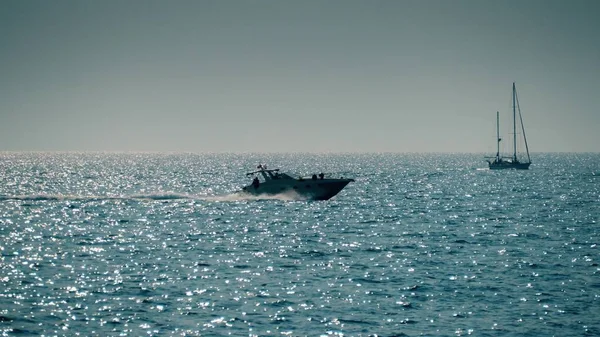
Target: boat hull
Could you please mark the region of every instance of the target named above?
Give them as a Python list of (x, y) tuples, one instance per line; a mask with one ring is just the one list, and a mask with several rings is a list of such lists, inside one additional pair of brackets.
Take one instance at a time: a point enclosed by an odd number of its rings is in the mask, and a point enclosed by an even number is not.
[(525, 170), (529, 169), (529, 167), (531, 163), (524, 163), (503, 162), (499, 163), (489, 163), (489, 169), (492, 170), (510, 169)]
[(273, 180), (255, 185), (251, 184), (243, 188), (242, 192), (255, 196), (269, 196), (289, 193), (297, 195), (303, 199), (312, 200), (327, 200), (337, 195), (346, 185), (355, 180), (351, 179), (321, 179), (313, 180), (295, 180), (291, 182), (287, 180), (280, 181)]

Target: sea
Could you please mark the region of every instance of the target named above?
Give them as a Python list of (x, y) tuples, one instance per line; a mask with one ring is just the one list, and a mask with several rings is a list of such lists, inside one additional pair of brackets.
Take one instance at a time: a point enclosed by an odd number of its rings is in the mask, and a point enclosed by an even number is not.
[[(328, 154), (294, 153), (193, 154), (189, 153), (36, 153), (1, 152), (0, 159), (0, 336), (578, 336), (600, 336), (600, 153), (534, 153), (530, 170), (489, 171), (483, 154), (353, 153)], [(246, 197), (236, 192), (251, 181), (244, 173), (254, 170), (259, 163), (297, 176), (323, 172), (329, 175), (356, 179), (329, 201), (303, 201), (292, 195)]]

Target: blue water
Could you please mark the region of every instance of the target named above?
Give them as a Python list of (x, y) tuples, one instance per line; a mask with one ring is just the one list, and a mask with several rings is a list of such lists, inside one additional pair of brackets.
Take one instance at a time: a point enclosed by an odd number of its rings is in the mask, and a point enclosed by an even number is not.
[[(325, 155), (303, 154), (96, 154), (0, 153), (0, 333), (4, 336), (461, 336), (600, 336), (600, 228), (600, 154), (534, 154), (530, 171), (488, 171), (481, 154), (356, 154)], [(297, 201), (285, 195), (267, 199), (244, 198), (232, 193), (248, 183), (244, 173), (261, 162), (297, 174), (327, 173), (357, 179), (330, 201)]]

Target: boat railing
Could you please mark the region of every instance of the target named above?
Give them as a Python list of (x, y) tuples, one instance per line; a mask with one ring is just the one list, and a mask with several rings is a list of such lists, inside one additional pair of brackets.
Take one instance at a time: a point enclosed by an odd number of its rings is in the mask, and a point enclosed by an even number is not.
[(261, 169), (259, 170), (247, 173), (246, 174), (247, 176), (263, 172), (277, 172), (280, 170), (278, 169)]

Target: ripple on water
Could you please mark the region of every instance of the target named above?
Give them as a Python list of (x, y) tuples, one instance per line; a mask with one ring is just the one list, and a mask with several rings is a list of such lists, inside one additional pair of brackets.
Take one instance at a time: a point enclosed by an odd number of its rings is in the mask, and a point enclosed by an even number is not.
[[(0, 331), (5, 335), (182, 335), (410, 335), (549, 335), (574, 336), (599, 334), (599, 326), (593, 313), (598, 312), (598, 222), (600, 188), (592, 173), (600, 171), (599, 155), (579, 155), (577, 168), (568, 166), (572, 156), (546, 155), (529, 172), (497, 172), (476, 169), (482, 166), (479, 155), (309, 155), (79, 154), (11, 154), (2, 154), (0, 197), (0, 282)], [(309, 173), (314, 169), (356, 177), (356, 181), (327, 203), (284, 199), (256, 200), (230, 194), (246, 183), (243, 172), (264, 161), (286, 167), (292, 172)]]

